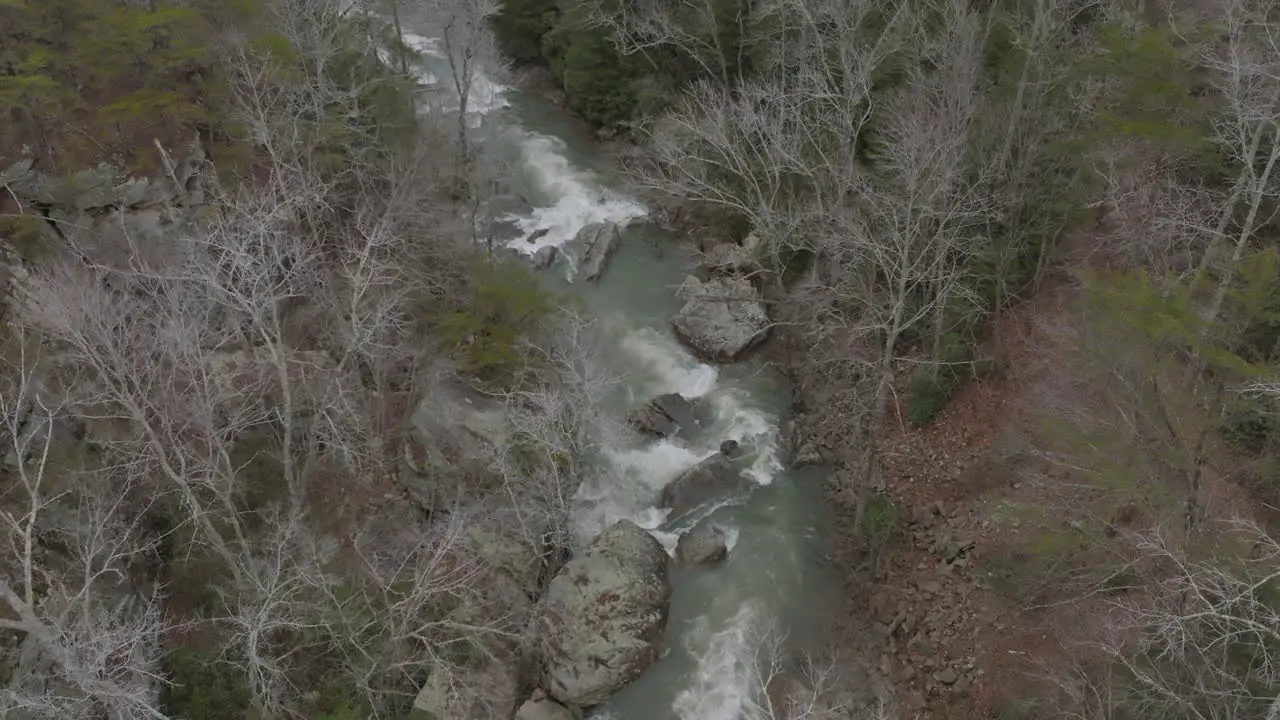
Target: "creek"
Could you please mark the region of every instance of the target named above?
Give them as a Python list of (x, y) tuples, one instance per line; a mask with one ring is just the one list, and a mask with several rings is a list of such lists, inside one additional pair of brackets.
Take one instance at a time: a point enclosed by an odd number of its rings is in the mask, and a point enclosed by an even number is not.
[[(819, 472), (787, 470), (781, 430), (790, 398), (786, 385), (771, 371), (751, 360), (720, 366), (701, 363), (674, 338), (669, 320), (681, 305), (673, 292), (692, 267), (688, 253), (648, 222), (645, 206), (618, 189), (607, 164), (564, 111), (547, 101), (477, 76), (468, 101), (468, 118), (496, 148), (510, 168), (506, 183), (533, 207), (505, 218), (513, 233), (508, 245), (528, 255), (549, 244), (565, 249), (582, 227), (598, 221), (623, 225), (623, 242), (598, 283), (574, 283), (572, 252), (561, 252), (555, 266), (542, 273), (555, 289), (579, 296), (592, 316), (609, 374), (620, 378), (603, 400), (607, 413), (620, 418), (658, 394), (677, 392), (705, 407), (700, 428), (686, 440), (654, 440), (623, 432), (600, 438), (600, 450), (576, 497), (576, 530), (583, 546), (611, 523), (627, 518), (648, 530), (671, 552), (680, 534), (707, 515), (726, 532), (730, 548), (727, 561), (706, 570), (671, 566), (673, 593), (665, 642), (667, 653), (636, 681), (590, 715), (596, 720), (757, 720), (763, 717), (760, 666), (772, 639), (810, 628), (826, 578), (820, 564), (822, 496)], [(670, 524), (658, 504), (659, 491), (670, 481), (716, 451), (727, 438), (738, 441), (745, 452), (740, 471), (751, 480), (750, 491)], [(445, 57), (431, 39), (406, 34), (407, 42), (425, 55), (419, 75), (425, 87), (448, 85), (437, 80), (449, 77)], [(526, 238), (545, 229), (533, 243)]]

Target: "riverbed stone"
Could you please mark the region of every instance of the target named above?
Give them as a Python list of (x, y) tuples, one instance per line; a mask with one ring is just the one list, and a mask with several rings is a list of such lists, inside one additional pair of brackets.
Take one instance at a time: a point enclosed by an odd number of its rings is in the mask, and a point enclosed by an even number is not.
[(534, 619), (534, 635), (541, 666), (542, 684), (553, 698), (569, 708), (587, 708), (605, 701), (610, 695), (636, 679), (660, 655), (658, 646), (666, 625), (671, 589), (668, 580), (668, 554), (652, 536), (629, 520), (614, 524), (594, 541), (582, 555), (569, 561), (549, 584)]
[(534, 269), (541, 270), (548, 268), (553, 265), (558, 256), (558, 248), (555, 246), (545, 246), (535, 251), (531, 258), (530, 262)]
[(660, 437), (672, 436), (681, 428), (691, 427), (695, 422), (694, 404), (678, 393), (668, 393), (654, 398), (628, 415), (629, 424), (644, 433)]
[(727, 558), (727, 537), (723, 529), (711, 522), (709, 518), (705, 518), (680, 537), (675, 554), (677, 561), (684, 565), (694, 567), (703, 567), (716, 564)]
[(578, 254), (578, 277), (587, 282), (593, 282), (601, 276), (609, 259), (621, 243), (621, 228), (616, 222), (591, 223), (582, 228), (575, 237), (573, 242)]
[(522, 704), (515, 716), (514, 720), (577, 720), (577, 716), (574, 712), (542, 693), (538, 693)]
[(717, 453), (685, 472), (665, 486), (661, 494), (661, 506), (671, 510), (670, 518), (677, 518), (704, 504), (720, 500), (745, 491), (749, 485), (723, 454)]
[(731, 362), (767, 337), (770, 321), (758, 292), (748, 279), (740, 277), (715, 277), (704, 282), (690, 275), (678, 289), (677, 296), (685, 303), (672, 320), (673, 327), (678, 338), (702, 357), (717, 362)]

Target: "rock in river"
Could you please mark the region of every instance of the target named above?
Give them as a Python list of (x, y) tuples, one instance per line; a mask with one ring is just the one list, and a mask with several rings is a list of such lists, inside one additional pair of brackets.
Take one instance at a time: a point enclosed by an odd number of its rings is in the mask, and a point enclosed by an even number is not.
[(657, 397), (628, 415), (628, 422), (634, 427), (642, 432), (661, 437), (673, 435), (682, 427), (691, 427), (695, 422), (693, 405), (689, 400), (676, 393), (668, 393)]
[(558, 248), (552, 245), (548, 245), (538, 249), (531, 257), (530, 263), (534, 269), (539, 270), (545, 269), (553, 265), (558, 255)]
[(686, 303), (671, 321), (678, 337), (704, 358), (719, 362), (731, 362), (767, 336), (770, 321), (757, 291), (748, 279), (737, 277), (716, 277), (704, 282), (690, 275), (679, 288), (676, 295)]
[(577, 250), (578, 260), (578, 272), (581, 279), (588, 282), (595, 281), (601, 276), (610, 257), (621, 243), (621, 229), (619, 225), (611, 222), (589, 224), (581, 229), (574, 238), (573, 244)]
[(638, 677), (659, 656), (658, 644), (665, 628), (671, 589), (667, 579), (668, 557), (661, 545), (648, 533), (630, 521), (617, 522), (594, 541), (583, 554), (567, 563), (550, 583), (534, 619), (537, 648), (542, 665), (542, 684), (553, 698), (572, 709), (595, 706)]
[(733, 467), (725, 455), (717, 453), (684, 473), (664, 487), (661, 497), (662, 507), (671, 509), (670, 518), (677, 518), (705, 503), (722, 499), (736, 494), (748, 488), (748, 484)]
[(577, 720), (576, 714), (538, 691), (535, 696), (523, 703), (517, 712), (514, 720)]
[(695, 567), (713, 565), (723, 560), (727, 555), (727, 539), (723, 530), (711, 522), (709, 518), (705, 518), (680, 537), (676, 550), (676, 559), (683, 565)]

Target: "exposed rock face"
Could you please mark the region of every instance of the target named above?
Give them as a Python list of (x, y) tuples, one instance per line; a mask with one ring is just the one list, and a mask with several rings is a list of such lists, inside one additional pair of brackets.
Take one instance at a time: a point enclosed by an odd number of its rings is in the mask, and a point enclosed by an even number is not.
[(671, 589), (667, 579), (668, 557), (661, 545), (641, 528), (628, 521), (620, 521), (598, 537), (583, 554), (567, 563), (550, 583), (536, 615), (534, 626), (544, 685), (552, 697), (569, 708), (584, 708), (599, 704), (616, 691), (634, 680), (658, 657), (658, 643), (665, 628)]
[(750, 247), (733, 243), (719, 243), (707, 250), (698, 264), (705, 269), (718, 273), (747, 272), (758, 269), (758, 265), (753, 254), (755, 245)]
[(694, 408), (692, 403), (681, 395), (673, 393), (658, 396), (645, 405), (629, 414), (628, 421), (631, 425), (642, 432), (661, 437), (673, 435), (682, 427), (687, 428), (695, 424)]
[(517, 518), (511, 517), (507, 523), (499, 515), (490, 523), (469, 525), (462, 535), (471, 552), (484, 563), (485, 570), (477, 581), (485, 596), (492, 601), (502, 603), (501, 612), (527, 612), (531, 606), (542, 574), (544, 561), (539, 548), (523, 536)]
[(727, 539), (724, 531), (707, 518), (702, 520), (689, 531), (680, 537), (675, 553), (677, 561), (684, 565), (696, 567), (712, 565), (724, 560), (727, 555)]
[(738, 277), (716, 277), (703, 283), (690, 275), (676, 293), (686, 303), (671, 321), (677, 336), (702, 357), (718, 362), (732, 362), (748, 349), (765, 339), (769, 326), (769, 318), (757, 291), (747, 279)]
[(517, 699), (517, 673), (514, 665), (490, 659), (483, 667), (450, 671), (443, 669), (433, 670), (414, 702), (407, 720), (457, 720), (461, 718), (508, 717)]
[(451, 502), (456, 480), (465, 474), (475, 478), (487, 474), (496, 448), (503, 447), (510, 429), (505, 407), (495, 399), (472, 390), (456, 380), (440, 379), (431, 383), (412, 415), (414, 430), (411, 445), (407, 444), (405, 454), (398, 476), (400, 482), (419, 504), (429, 511), (443, 503)]
[(522, 704), (517, 712), (514, 720), (577, 720), (577, 714), (541, 693), (539, 693)]
[(31, 158), (23, 158), (0, 169), (0, 183), (25, 203), (44, 205), (58, 228), (84, 228), (93, 232), (104, 245), (114, 240), (159, 240), (174, 227), (182, 225), (193, 210), (204, 201), (199, 172), (206, 160), (206, 154), (198, 139), (166, 148), (162, 158), (164, 169), (152, 176), (133, 176), (122, 168), (106, 163), (82, 170), (69, 177), (53, 176), (37, 170)]
[(602, 275), (609, 258), (621, 243), (621, 229), (616, 223), (608, 222), (606, 223), (593, 223), (582, 228), (575, 237), (573, 244), (577, 248), (578, 262), (578, 277), (587, 282), (595, 281)]
[(544, 246), (536, 251), (532, 256), (530, 262), (534, 269), (539, 270), (548, 268), (553, 265), (558, 256), (558, 248), (554, 246)]
[(721, 499), (745, 491), (749, 485), (732, 466), (728, 459), (722, 454), (717, 453), (684, 473), (666, 486), (662, 491), (661, 500), (662, 507), (672, 509), (671, 518), (677, 518), (705, 503)]

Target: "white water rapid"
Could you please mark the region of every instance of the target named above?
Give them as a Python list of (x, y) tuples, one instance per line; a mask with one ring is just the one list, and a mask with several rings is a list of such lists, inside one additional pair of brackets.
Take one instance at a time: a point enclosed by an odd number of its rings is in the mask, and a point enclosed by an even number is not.
[[(725, 529), (731, 545), (729, 559), (717, 568), (696, 571), (672, 566), (674, 593), (667, 635), (668, 654), (636, 682), (591, 715), (598, 720), (754, 720), (753, 699), (760, 696), (756, 658), (764, 628), (788, 625), (803, 615), (812, 573), (813, 525), (818, 508), (813, 482), (783, 469), (779, 427), (786, 405), (786, 393), (763, 369), (749, 365), (715, 367), (696, 360), (673, 336), (668, 321), (678, 305), (672, 292), (687, 270), (687, 258), (644, 223), (645, 205), (611, 187), (607, 172), (560, 110), (478, 74), (474, 81), (467, 107), (468, 125), (484, 129), (483, 138), (497, 143), (511, 165), (510, 185), (534, 207), (505, 219), (521, 233), (508, 245), (530, 255), (548, 244), (563, 247), (588, 223), (611, 221), (626, 227), (623, 244), (598, 285), (564, 284), (560, 289), (580, 294), (599, 322), (612, 372), (624, 377), (618, 397), (608, 400), (618, 417), (658, 394), (673, 392), (700, 400), (706, 414), (693, 440), (620, 439), (603, 451), (595, 473), (583, 480), (577, 499), (577, 531), (583, 545), (616, 520), (627, 518), (647, 529), (671, 552), (681, 533), (709, 514)], [(753, 490), (670, 525), (656, 502), (662, 486), (716, 451), (725, 439), (737, 440), (747, 453), (743, 474), (752, 481)], [(429, 38), (413, 35), (407, 43), (423, 54), (420, 77), (430, 99), (453, 113), (458, 107), (443, 50)], [(572, 254), (560, 253), (565, 278), (572, 278)], [(526, 239), (542, 230), (535, 242)]]

